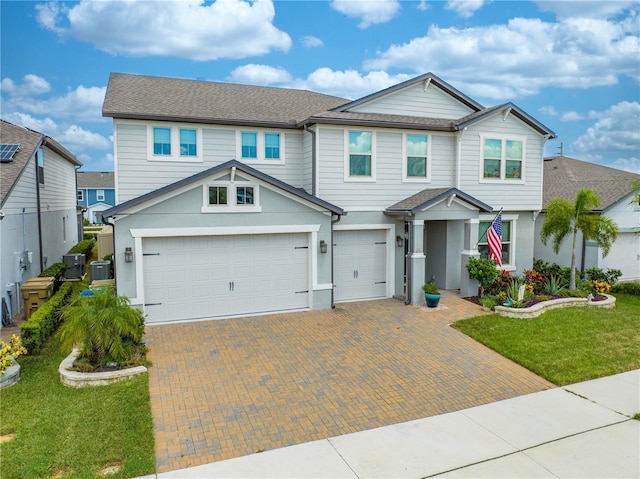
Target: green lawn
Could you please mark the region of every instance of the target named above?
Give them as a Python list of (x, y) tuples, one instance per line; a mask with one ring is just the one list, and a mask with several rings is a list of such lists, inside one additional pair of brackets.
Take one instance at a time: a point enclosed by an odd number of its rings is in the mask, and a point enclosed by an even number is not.
[(493, 314), (456, 322), (453, 327), (554, 383), (559, 386), (640, 368), (640, 296), (616, 294), (617, 301), (614, 309), (607, 310), (581, 307), (551, 310), (534, 319), (512, 319)]
[(0, 392), (0, 435), (14, 438), (0, 443), (0, 475), (3, 479), (44, 478), (84, 478), (105, 477), (103, 473), (112, 467), (120, 470), (106, 477), (113, 478), (126, 478), (155, 473), (153, 428), (147, 375), (138, 376), (128, 381), (106, 386), (77, 389), (64, 386), (59, 379), (58, 366), (66, 355), (60, 351), (59, 342), (53, 337), (39, 355), (20, 357), (21, 372), (19, 383)]

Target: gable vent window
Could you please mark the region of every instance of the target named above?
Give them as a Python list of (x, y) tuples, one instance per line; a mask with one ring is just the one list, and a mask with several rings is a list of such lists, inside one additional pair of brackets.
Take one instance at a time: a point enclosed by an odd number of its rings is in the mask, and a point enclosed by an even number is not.
[(203, 213), (246, 213), (261, 212), (261, 208), (259, 200), (259, 189), (257, 185), (248, 181), (216, 181), (204, 186), (204, 192), (203, 205), (201, 211)]
[(208, 205), (227, 205), (227, 187), (223, 186), (209, 186), (209, 196)]
[(39, 184), (44, 185), (45, 183), (44, 157), (44, 152), (42, 148), (38, 148), (36, 155), (37, 159), (37, 168), (38, 180)]

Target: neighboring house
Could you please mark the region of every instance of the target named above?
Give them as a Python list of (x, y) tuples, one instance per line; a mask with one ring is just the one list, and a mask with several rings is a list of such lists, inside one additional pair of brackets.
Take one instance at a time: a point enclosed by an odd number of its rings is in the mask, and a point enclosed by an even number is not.
[(113, 118), (117, 205), (103, 213), (114, 224), (117, 291), (143, 307), (150, 322), (265, 313), (276, 311), (331, 308), (334, 302), (397, 297), (415, 305), (425, 301), (420, 286), (432, 278), (440, 288), (459, 289), (463, 295), (476, 295), (477, 285), (469, 279), (465, 266), (470, 257), (488, 253), (483, 231), (503, 207), (503, 268), (519, 273), (533, 265), (534, 217), (541, 210), (543, 145), (554, 133), (512, 103), (486, 108), (430, 73), (354, 101), (307, 91), (112, 73), (108, 84), (102, 115)]
[(0, 120), (0, 215), (0, 295), (11, 317), (22, 311), (24, 306), (20, 286), (27, 280), (38, 275), (51, 264), (62, 261), (63, 255), (78, 242), (78, 220), (75, 195), (76, 187), (76, 168), (82, 165), (71, 153), (53, 139), (40, 133)]
[(100, 213), (115, 205), (114, 172), (83, 171), (77, 171), (77, 203), (85, 210), (84, 217), (92, 223), (102, 223), (102, 218)]
[[(595, 211), (611, 218), (618, 224), (619, 234), (608, 255), (603, 259), (601, 249), (594, 241), (585, 241), (579, 233), (576, 250), (576, 267), (581, 270), (592, 267), (604, 269), (620, 269), (623, 274), (621, 279), (640, 279), (640, 205), (634, 199), (633, 183), (640, 180), (640, 175), (563, 156), (544, 158), (544, 175), (543, 204), (545, 209), (553, 198), (561, 198), (573, 203), (579, 190), (583, 188), (595, 191), (602, 199)], [(535, 258), (569, 267), (571, 263), (572, 247), (571, 238), (566, 238), (557, 255), (553, 252), (551, 240), (545, 247), (539, 239), (544, 217), (544, 209), (536, 221), (536, 242), (534, 252)]]

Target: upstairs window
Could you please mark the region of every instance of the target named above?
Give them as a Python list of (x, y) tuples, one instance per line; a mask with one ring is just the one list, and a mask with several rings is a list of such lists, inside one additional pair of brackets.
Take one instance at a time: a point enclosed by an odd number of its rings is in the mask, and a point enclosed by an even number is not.
[(519, 180), (523, 180), (524, 140), (488, 138), (485, 138), (483, 142), (483, 157), (482, 176), (484, 179)]
[(154, 155), (158, 155), (171, 156), (171, 128), (163, 128), (153, 127), (153, 149)]
[(352, 179), (356, 178), (373, 179), (374, 166), (373, 151), (373, 133), (366, 131), (348, 131), (348, 177)]
[(37, 163), (37, 170), (38, 180), (39, 184), (44, 185), (45, 183), (44, 159), (44, 151), (42, 148), (38, 148), (36, 153)]
[(84, 194), (83, 190), (77, 190), (77, 201), (81, 201), (80, 202), (84, 201)]
[(265, 159), (280, 159), (280, 135), (275, 133), (265, 133), (264, 137), (265, 141)]
[(193, 157), (197, 156), (197, 131), (194, 129), (180, 129), (180, 156), (189, 156)]
[(236, 187), (236, 205), (254, 205), (254, 187)]
[(430, 175), (429, 154), (429, 140), (428, 135), (412, 134), (404, 134), (404, 150), (403, 177), (403, 181), (423, 181), (428, 180)]
[(208, 205), (227, 205), (227, 186), (209, 186), (208, 191), (209, 192), (208, 197)]
[(242, 151), (242, 158), (253, 159), (257, 159), (257, 134), (253, 132), (242, 132), (241, 136), (242, 140), (241, 153)]
[(96, 200), (99, 201), (104, 201), (105, 199), (105, 194), (104, 190), (97, 190), (96, 195)]

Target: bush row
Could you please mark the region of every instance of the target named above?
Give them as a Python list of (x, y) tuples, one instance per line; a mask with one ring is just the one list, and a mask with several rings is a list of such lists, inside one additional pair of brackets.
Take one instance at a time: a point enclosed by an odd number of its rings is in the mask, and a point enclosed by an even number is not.
[(60, 312), (62, 307), (68, 303), (73, 296), (77, 294), (87, 286), (80, 282), (65, 282), (55, 294), (46, 302), (35, 311), (31, 315), (28, 320), (20, 325), (20, 334), (23, 346), (26, 348), (29, 354), (34, 354), (40, 351), (46, 341), (56, 329), (60, 322)]
[(94, 246), (96, 240), (90, 239), (84, 239), (80, 241), (68, 251), (68, 254), (85, 254), (88, 258)]
[(640, 282), (624, 282), (622, 283), (618, 283), (614, 285), (611, 289), (611, 293), (617, 293), (633, 295), (640, 296)]

